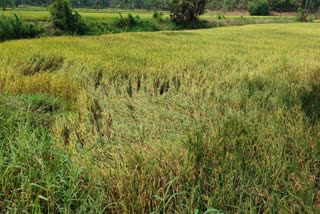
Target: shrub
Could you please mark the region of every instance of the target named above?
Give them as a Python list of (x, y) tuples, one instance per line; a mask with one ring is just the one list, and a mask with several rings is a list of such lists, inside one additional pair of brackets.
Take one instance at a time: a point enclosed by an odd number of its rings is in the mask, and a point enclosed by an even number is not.
[[(133, 16), (129, 13), (128, 16), (128, 22), (129, 26), (134, 26), (138, 23), (137, 22)], [(138, 20), (141, 18), (138, 16), (135, 18)]]
[(159, 30), (159, 28), (154, 22), (147, 20), (143, 20), (138, 16), (133, 17), (131, 14), (127, 14), (129, 15), (125, 18), (123, 17), (121, 13), (118, 14), (120, 14), (119, 18), (117, 18), (114, 24), (115, 27), (118, 28), (122, 29), (122, 31), (155, 31)]
[(38, 25), (30, 24), (23, 22), (15, 13), (13, 17), (0, 16), (0, 41), (10, 40), (11, 39), (32, 38), (37, 37), (44, 33), (44, 28)]
[(162, 18), (163, 14), (160, 10), (160, 12), (156, 10), (155, 9), (153, 16), (154, 20), (155, 19), (161, 20)]
[(170, 0), (169, 3), (170, 10), (171, 12), (170, 16), (171, 20), (177, 23), (184, 23), (192, 21), (202, 14), (204, 14), (205, 10), (206, 0)]
[(68, 34), (78, 34), (82, 35), (86, 33), (88, 30), (88, 28), (82, 19), (79, 13), (75, 12), (72, 11), (71, 5), (69, 1), (67, 0), (55, 0), (50, 9), (51, 19), (54, 27)]
[(206, 20), (192, 20), (192, 21), (180, 25), (181, 27), (181, 29), (205, 29), (213, 27), (212, 23), (211, 23)]
[(117, 17), (115, 22), (115, 26), (119, 28), (123, 28), (129, 26), (129, 22), (128, 19), (124, 18), (121, 13), (119, 13), (119, 17)]
[(90, 22), (88, 23), (89, 31), (86, 33), (89, 35), (98, 35), (110, 33), (117, 33), (117, 31), (114, 31), (115, 26), (114, 28), (113, 24), (105, 21), (102, 21), (98, 20), (100, 21), (96, 21)]
[(76, 10), (73, 15), (73, 23), (72, 28), (73, 32), (74, 32), (78, 34), (83, 35), (87, 33), (89, 29), (88, 27), (81, 17), (81, 16)]
[(218, 20), (226, 19), (225, 18), (225, 16), (220, 14), (221, 13), (219, 13), (218, 12), (216, 16)]
[(267, 0), (255, 0), (251, 2), (250, 2), (248, 6), (248, 11), (250, 15), (258, 15), (256, 16), (270, 15), (270, 9), (269, 4)]

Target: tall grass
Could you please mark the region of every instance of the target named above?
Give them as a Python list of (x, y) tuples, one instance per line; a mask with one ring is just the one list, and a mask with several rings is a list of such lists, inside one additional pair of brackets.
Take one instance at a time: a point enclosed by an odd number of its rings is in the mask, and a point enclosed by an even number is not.
[(320, 102), (319, 71), (320, 67), (319, 30), (317, 23), (254, 25), (206, 30), (175, 32), (133, 33), (95, 37), (64, 37), (8, 42), (0, 44), (0, 88), (0, 138), (1, 142), (0, 157), (0, 210), (6, 212), (139, 213), (258, 213), (262, 212), (289, 213), (301, 212), (310, 213), (318, 211), (320, 202), (319, 175), (319, 110)]

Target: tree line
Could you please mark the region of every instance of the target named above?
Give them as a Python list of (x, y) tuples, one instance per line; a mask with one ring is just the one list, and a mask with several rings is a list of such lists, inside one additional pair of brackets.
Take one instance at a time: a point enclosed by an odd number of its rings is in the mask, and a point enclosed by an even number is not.
[[(137, 9), (147, 9), (152, 10), (156, 8), (159, 9), (168, 9), (167, 4), (167, 0), (70, 0), (71, 6), (74, 8), (97, 8), (95, 9), (109, 8), (132, 9), (132, 10)], [(0, 6), (5, 10), (6, 8), (17, 7), (24, 5), (41, 6), (46, 7), (52, 4), (55, 0), (0, 0)]]
[[(70, 0), (71, 6), (74, 8), (95, 8), (99, 10), (103, 8), (110, 8), (129, 9), (133, 10), (138, 9), (155, 10), (153, 9), (162, 10), (170, 10), (170, 4), (173, 0)], [(268, 2), (270, 9), (275, 11), (282, 12), (295, 12), (299, 8), (304, 8), (307, 3), (311, 11), (316, 11), (320, 9), (320, 0), (268, 0)], [(260, 0), (206, 0), (206, 9), (211, 10), (221, 10), (226, 11), (243, 10), (247, 10), (250, 2), (258, 1)], [(18, 7), (22, 5), (44, 6), (45, 7), (51, 5), (55, 0), (0, 0), (0, 5), (3, 10), (7, 8)], [(199, 4), (203, 2), (202, 0), (198, 0)]]

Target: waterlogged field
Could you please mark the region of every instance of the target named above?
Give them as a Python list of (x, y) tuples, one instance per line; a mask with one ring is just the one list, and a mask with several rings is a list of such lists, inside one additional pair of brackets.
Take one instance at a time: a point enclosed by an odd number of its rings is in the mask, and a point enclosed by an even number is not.
[(174, 32), (135, 33), (90, 37), (63, 37), (5, 42), (0, 44), (0, 212), (8, 212), (125, 213), (220, 213), (259, 213), (263, 212), (282, 213), (306, 213), (319, 212), (320, 204), (320, 74), (320, 23), (252, 25), (205, 30)]

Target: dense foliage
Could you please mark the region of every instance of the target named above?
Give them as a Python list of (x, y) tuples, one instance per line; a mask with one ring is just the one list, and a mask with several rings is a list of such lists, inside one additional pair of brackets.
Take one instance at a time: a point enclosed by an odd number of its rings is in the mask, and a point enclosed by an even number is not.
[[(99, 10), (103, 8), (116, 8), (129, 9), (133, 10), (137, 8), (138, 9), (143, 9), (152, 10), (156, 9), (161, 10), (165, 9), (168, 10), (171, 8), (169, 6), (170, 0), (70, 0), (72, 7), (76, 7), (95, 8)], [(248, 8), (248, 4), (254, 0), (207, 0), (207, 9), (221, 10), (227, 11), (240, 10), (244, 10)], [(280, 12), (297, 11), (298, 7), (304, 7), (308, 0), (268, 0), (271, 9)], [(0, 7), (2, 2), (13, 2), (18, 7), (25, 5), (47, 6), (53, 3), (53, 0), (0, 0)], [(311, 11), (317, 11), (320, 6), (320, 0), (313, 0), (309, 2), (311, 3), (310, 8)], [(5, 4), (5, 7), (11, 7), (11, 4)]]
[(143, 20), (138, 16), (134, 17), (129, 13), (127, 17), (123, 17), (121, 13), (120, 13), (114, 24), (117, 28), (123, 29), (126, 31), (155, 31), (159, 30), (159, 28), (153, 21), (147, 20)]
[(170, 16), (171, 20), (172, 20), (177, 23), (184, 23), (192, 21), (196, 19), (199, 15), (204, 14), (205, 10), (206, 0), (169, 0)]
[(33, 38), (41, 35), (44, 31), (43, 27), (39, 25), (37, 25), (26, 23), (22, 20), (15, 14), (14, 13), (14, 17), (0, 16), (0, 41), (8, 40), (13, 39), (29, 38)]
[(2, 10), (6, 10), (7, 6), (8, 7), (14, 8), (14, 1), (12, 0), (0, 0), (0, 8), (1, 6)]
[(248, 11), (250, 15), (260, 15), (265, 16), (270, 14), (270, 10), (268, 1), (266, 0), (255, 0), (251, 2), (250, 2), (248, 6)]

